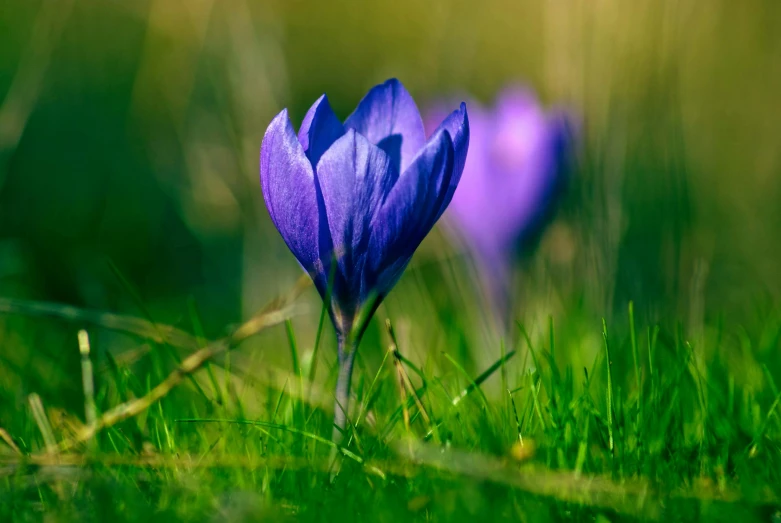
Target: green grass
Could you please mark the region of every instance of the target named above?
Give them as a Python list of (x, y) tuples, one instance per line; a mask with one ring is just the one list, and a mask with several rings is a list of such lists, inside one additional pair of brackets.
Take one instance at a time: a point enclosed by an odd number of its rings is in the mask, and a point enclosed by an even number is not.
[[(191, 375), (173, 370), (188, 363), (187, 355), (208, 344), (203, 337), (133, 319), (56, 306), (6, 300), (0, 310), (38, 316), (36, 324), (47, 325), (44, 315), (92, 325), (89, 331), (111, 328), (138, 334), (151, 348), (130, 358), (94, 361), (96, 385), (94, 400), (85, 397), (86, 413), (47, 409), (35, 394), (9, 419), (2, 419), (4, 442), (0, 442), (0, 521), (253, 521), (258, 520), (369, 521), (574, 520), (592, 521), (679, 520), (778, 521), (781, 504), (781, 432), (777, 364), (781, 323), (778, 312), (767, 313), (754, 331), (721, 323), (688, 335), (680, 326), (638, 325), (631, 303), (625, 320), (592, 325), (604, 342), (587, 367), (577, 366), (578, 355), (559, 339), (569, 340), (570, 325), (549, 321), (539, 342), (519, 322), (501, 359), (482, 372), (469, 374), (469, 364), (444, 351), (426, 353), (426, 361), (415, 361), (387, 323), (387, 351), (379, 366), (358, 362), (349, 436), (332, 462), (331, 424), (334, 372), (313, 383), (311, 361), (304, 358), (292, 323), (280, 316), (226, 341), (238, 350), (218, 355)], [(289, 370), (251, 364), (239, 342), (262, 329), (285, 330), (293, 364)], [(173, 372), (176, 385), (152, 403), (79, 443), (79, 436), (93, 400), (99, 416), (124, 403), (138, 403)], [(47, 444), (67, 449), (46, 454)]]

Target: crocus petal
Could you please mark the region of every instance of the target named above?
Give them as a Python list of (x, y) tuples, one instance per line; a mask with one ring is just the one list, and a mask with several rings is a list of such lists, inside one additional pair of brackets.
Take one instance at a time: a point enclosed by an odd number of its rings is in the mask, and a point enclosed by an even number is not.
[(305, 116), (298, 133), (298, 139), (313, 166), (317, 165), (323, 153), (339, 138), (344, 135), (345, 129), (334, 113), (325, 94), (323, 95), (312, 105)]
[(317, 234), (319, 217), (313, 170), (293, 129), (285, 109), (274, 118), (264, 136), (261, 147), (260, 168), (261, 183), (265, 201), (272, 220), (286, 243), (299, 262), (308, 272), (312, 273), (319, 259)]
[(349, 116), (345, 122), (345, 127), (354, 129), (367, 138), (372, 143), (383, 149), (390, 157), (398, 172), (404, 172), (427, 141), (420, 113), (412, 97), (398, 80), (392, 79), (375, 87), (361, 100), (354, 113)]
[(371, 286), (382, 295), (388, 292), (401, 275), (415, 250), (434, 225), (441, 203), (446, 195), (454, 168), (454, 153), (452, 140), (448, 132), (440, 130), (431, 139), (394, 186), (375, 219), (369, 243), (367, 266), (367, 278)]
[(448, 132), (453, 142), (454, 152), (454, 171), (445, 195), (436, 216), (437, 220), (445, 210), (452, 199), (461, 177), (465, 165), (470, 136), (470, 130), (469, 121), (466, 108), (466, 104), (462, 102), (459, 109), (450, 114), (440, 125), (437, 131), (443, 129)]
[[(371, 224), (395, 180), (395, 174), (387, 153), (350, 128), (346, 134), (337, 140), (322, 156), (317, 166), (317, 174), (332, 240), (332, 252), (321, 252), (322, 257), (335, 257), (341, 278), (334, 284), (338, 300), (340, 294), (356, 296), (361, 293), (363, 270), (368, 246)], [(341, 289), (342, 284), (348, 288)]]

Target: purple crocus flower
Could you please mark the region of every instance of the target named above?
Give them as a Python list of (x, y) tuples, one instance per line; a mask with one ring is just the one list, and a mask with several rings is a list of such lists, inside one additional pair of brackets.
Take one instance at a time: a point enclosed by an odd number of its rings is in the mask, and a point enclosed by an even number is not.
[(295, 257), (312, 278), (327, 307), (337, 335), (339, 370), (336, 392), (334, 440), (339, 440), (344, 430), (352, 368), (357, 347), (370, 318), (384, 297), (396, 283), (419, 245), (450, 203), (462, 173), (469, 141), (469, 127), (465, 104), (445, 117), (427, 140), (420, 114), (411, 96), (398, 80), (392, 79), (371, 89), (343, 124), (335, 116), (325, 95), (321, 96), (307, 112), (297, 136), (284, 109), (269, 125), (261, 145), (260, 170), (264, 198), (272, 220)]
[[(510, 268), (520, 246), (534, 238), (546, 222), (564, 181), (572, 149), (572, 135), (569, 116), (560, 111), (545, 112), (531, 91), (520, 87), (503, 90), (492, 109), (470, 103), (471, 144), (462, 179), (454, 196), (447, 218), (473, 253), (478, 270), (486, 285), (496, 313), (504, 316), (509, 313)], [(435, 106), (427, 115), (427, 125), (440, 118), (443, 110)]]

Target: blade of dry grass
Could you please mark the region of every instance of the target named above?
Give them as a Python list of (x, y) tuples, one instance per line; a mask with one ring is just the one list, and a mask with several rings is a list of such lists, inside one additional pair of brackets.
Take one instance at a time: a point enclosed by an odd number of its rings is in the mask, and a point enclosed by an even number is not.
[(0, 440), (4, 441), (16, 454), (21, 455), (21, 451), (14, 441), (10, 435), (4, 428), (0, 427)]
[(47, 441), (47, 452), (63, 452), (91, 439), (100, 431), (139, 414), (165, 396), (187, 377), (199, 369), (214, 356), (231, 349), (246, 339), (269, 327), (283, 322), (290, 317), (290, 308), (293, 302), (309, 284), (309, 278), (301, 278), (290, 292), (274, 300), (251, 319), (240, 326), (229, 336), (212, 343), (189, 356), (164, 380), (143, 397), (131, 400), (117, 406), (106, 412), (93, 424), (86, 426), (73, 437), (65, 440), (54, 448)]

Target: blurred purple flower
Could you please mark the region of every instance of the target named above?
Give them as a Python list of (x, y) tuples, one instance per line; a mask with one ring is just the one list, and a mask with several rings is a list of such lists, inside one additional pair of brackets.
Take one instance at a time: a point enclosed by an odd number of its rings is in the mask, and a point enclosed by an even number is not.
[[(453, 199), (447, 218), (473, 253), (480, 273), (488, 286), (494, 305), (504, 314), (509, 304), (510, 267), (519, 247), (534, 238), (542, 229), (564, 184), (573, 146), (571, 118), (562, 111), (545, 112), (531, 91), (517, 86), (503, 91), (491, 109), (470, 102), (471, 142), (463, 176)], [(430, 125), (442, 115), (441, 106), (434, 106), (427, 114), (426, 123)]]
[(398, 80), (391, 79), (369, 91), (343, 125), (337, 118), (323, 94), (307, 112), (297, 136), (284, 109), (270, 124), (263, 139), (260, 158), (261, 183), (266, 204), (272, 220), (295, 257), (311, 276), (321, 297), (325, 300), (338, 337), (340, 370), (337, 383), (334, 438), (339, 439), (344, 428), (352, 367), (357, 346), (369, 320), (384, 297), (396, 283), (418, 246), (450, 203), (463, 169), (469, 141), (469, 127), (465, 105), (441, 119), (428, 141), (420, 114), (411, 96)]

